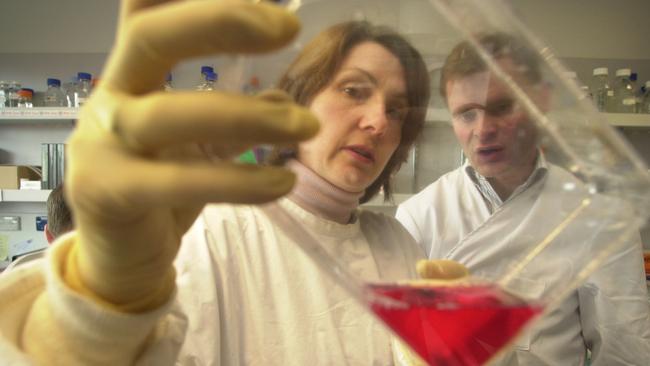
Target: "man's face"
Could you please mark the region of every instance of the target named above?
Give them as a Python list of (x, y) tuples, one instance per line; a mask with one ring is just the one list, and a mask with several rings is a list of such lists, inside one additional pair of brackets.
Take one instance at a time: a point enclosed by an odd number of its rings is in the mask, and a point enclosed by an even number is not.
[[(503, 82), (487, 70), (447, 82), (447, 103), (451, 113), (454, 132), (470, 164), (484, 177), (502, 181), (525, 178), (532, 172), (536, 155), (537, 130), (535, 126), (520, 104)], [(521, 86), (531, 85), (526, 92), (532, 99), (539, 99), (544, 93), (529, 83), (518, 73), (515, 65), (508, 59), (498, 61), (502, 68)]]

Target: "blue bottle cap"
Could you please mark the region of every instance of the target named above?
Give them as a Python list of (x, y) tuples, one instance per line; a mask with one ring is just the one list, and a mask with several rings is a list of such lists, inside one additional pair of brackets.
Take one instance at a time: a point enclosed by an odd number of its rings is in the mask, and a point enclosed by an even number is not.
[(212, 66), (201, 66), (201, 74), (206, 74), (210, 72), (214, 72), (214, 70)]
[(636, 72), (632, 72), (630, 75), (630, 80), (632, 81), (636, 81), (638, 76), (637, 77), (637, 73)]
[(79, 72), (77, 75), (78, 79), (81, 80), (91, 80), (92, 77), (90, 73), (83, 72)]
[(171, 73), (167, 73), (165, 81), (166, 80), (168, 82), (172, 81), (172, 75)]
[(217, 74), (213, 72), (207, 72), (205, 78), (206, 76), (206, 80), (210, 81), (214, 81), (217, 80)]
[(59, 79), (53, 78), (48, 78), (47, 81), (47, 85), (50, 86), (52, 85), (60, 87), (61, 83)]

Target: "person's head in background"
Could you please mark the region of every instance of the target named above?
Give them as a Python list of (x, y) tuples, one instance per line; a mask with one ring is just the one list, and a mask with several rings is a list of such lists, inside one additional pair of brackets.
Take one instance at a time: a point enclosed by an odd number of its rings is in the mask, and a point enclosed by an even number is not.
[[(508, 86), (488, 69), (487, 65), (475, 49), (467, 40), (458, 44), (449, 54), (441, 71), (440, 94), (445, 99), (452, 118), (452, 125), (456, 136), (471, 166), (481, 175), (487, 178), (499, 194), (509, 195), (513, 189), (523, 183), (534, 169), (537, 156), (538, 130), (520, 102), (515, 97)], [(505, 33), (492, 33), (477, 36), (478, 43), (494, 59), (496, 63), (530, 98), (542, 111), (546, 110), (549, 96), (547, 87), (543, 81), (537, 55), (516, 38)]]
[(47, 212), (47, 223), (45, 227), (45, 235), (48, 243), (52, 243), (57, 237), (70, 231), (73, 229), (73, 224), (71, 212), (65, 200), (63, 185), (59, 185), (50, 193), (46, 202)]
[(391, 191), (390, 178), (407, 158), (409, 150), (422, 129), (430, 92), (429, 78), (425, 63), (417, 50), (393, 30), (361, 21), (339, 23), (323, 31), (306, 46), (279, 81), (277, 87), (287, 92), (297, 103), (308, 106), (321, 122), (321, 129), (316, 137), (300, 145), (289, 152), (306, 166), (331, 183), (346, 191), (353, 192), (365, 192), (359, 202), (366, 202), (382, 189), (388, 198)]

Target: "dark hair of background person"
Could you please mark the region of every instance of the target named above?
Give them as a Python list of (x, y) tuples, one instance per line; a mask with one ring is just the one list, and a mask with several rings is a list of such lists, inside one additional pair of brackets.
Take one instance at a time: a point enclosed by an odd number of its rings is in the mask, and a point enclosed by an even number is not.
[(55, 238), (73, 229), (73, 225), (71, 212), (64, 198), (63, 185), (58, 185), (49, 195), (46, 202), (47, 212), (47, 223), (48, 229)]
[[(497, 60), (508, 57), (512, 59), (524, 76), (532, 83), (539, 83), (542, 79), (539, 62), (536, 52), (526, 46), (523, 41), (509, 34), (497, 32), (497, 33), (478, 34), (477, 38), (477, 42), (486, 52)], [(486, 71), (487, 67), (485, 62), (474, 47), (469, 41), (463, 41), (454, 47), (446, 59), (441, 71), (441, 78), (439, 86), (439, 93), (445, 101), (447, 97), (447, 83), (476, 73)]]
[[(400, 62), (404, 70), (407, 92), (408, 111), (403, 125), (400, 144), (377, 179), (368, 187), (359, 202), (367, 202), (383, 188), (385, 199), (389, 200), (392, 190), (390, 181), (392, 176), (407, 159), (409, 150), (419, 135), (423, 127), (430, 94), (429, 77), (426, 66), (419, 52), (405, 39), (392, 29), (384, 26), (377, 26), (365, 21), (352, 21), (338, 24), (327, 29), (307, 44), (300, 54), (293, 62), (277, 84), (277, 88), (286, 92), (299, 104), (308, 106), (316, 95), (326, 87), (332, 80), (353, 47), (365, 42), (375, 42), (390, 51)], [(293, 149), (288, 155), (295, 157), (297, 150)], [(282, 151), (281, 158), (288, 158), (286, 151)]]

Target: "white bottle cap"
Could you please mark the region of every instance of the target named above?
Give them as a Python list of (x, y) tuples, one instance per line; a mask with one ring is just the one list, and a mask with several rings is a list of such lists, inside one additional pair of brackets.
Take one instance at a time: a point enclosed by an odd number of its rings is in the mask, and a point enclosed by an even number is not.
[(593, 74), (594, 76), (598, 76), (603, 75), (608, 76), (608, 68), (606, 67), (599, 67), (601, 68), (596, 68), (593, 70)]
[(631, 74), (631, 69), (627, 68), (623, 68), (625, 69), (618, 69), (616, 72), (616, 77), (626, 76), (630, 76)]

